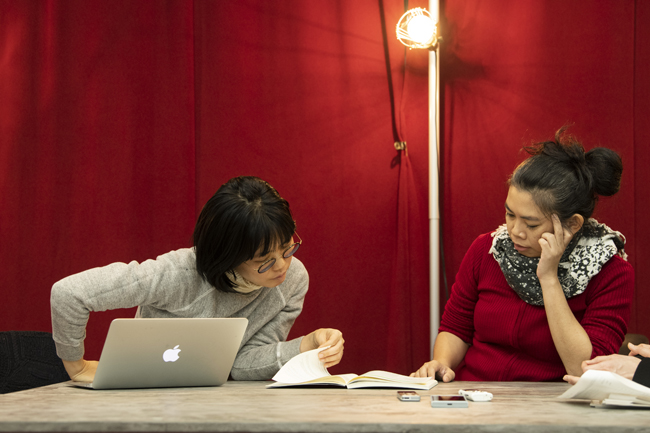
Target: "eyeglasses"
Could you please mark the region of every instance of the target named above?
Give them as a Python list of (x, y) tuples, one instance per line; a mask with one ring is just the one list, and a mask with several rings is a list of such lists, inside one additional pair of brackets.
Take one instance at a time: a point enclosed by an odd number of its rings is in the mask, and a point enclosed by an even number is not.
[[(302, 243), (302, 240), (296, 231), (295, 235), (299, 238), (298, 242), (294, 243), (290, 246), (283, 252), (282, 257), (286, 259), (294, 255), (298, 250)], [(259, 274), (266, 272), (272, 268), (276, 262), (276, 258), (271, 258), (258, 267), (257, 271)]]

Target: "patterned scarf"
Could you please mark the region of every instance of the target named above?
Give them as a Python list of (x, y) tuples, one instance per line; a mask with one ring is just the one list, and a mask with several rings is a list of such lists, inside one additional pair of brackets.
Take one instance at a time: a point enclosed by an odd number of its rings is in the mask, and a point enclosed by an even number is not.
[[(625, 238), (620, 232), (614, 231), (605, 225), (599, 223), (594, 219), (589, 219), (574, 236), (563, 253), (558, 268), (558, 278), (567, 299), (583, 293), (592, 277), (599, 273), (603, 265), (616, 254), (627, 260), (627, 255), (624, 251)], [(520, 298), (529, 304), (537, 306), (544, 306), (542, 290), (536, 272), (537, 267), (540, 259), (526, 257), (517, 252), (504, 224), (497, 229), (492, 235), (494, 239), (489, 252), (499, 264), (507, 282)]]

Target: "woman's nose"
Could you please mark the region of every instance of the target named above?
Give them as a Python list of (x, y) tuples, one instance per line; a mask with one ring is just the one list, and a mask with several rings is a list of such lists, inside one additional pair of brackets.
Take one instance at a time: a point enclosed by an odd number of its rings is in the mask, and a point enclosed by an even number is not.
[(513, 233), (518, 237), (522, 239), (526, 239), (526, 234), (524, 229), (523, 228), (524, 222), (516, 222), (514, 227), (513, 229)]
[(278, 257), (277, 257), (272, 269), (276, 271), (280, 270), (284, 268), (286, 264), (286, 259), (281, 255)]

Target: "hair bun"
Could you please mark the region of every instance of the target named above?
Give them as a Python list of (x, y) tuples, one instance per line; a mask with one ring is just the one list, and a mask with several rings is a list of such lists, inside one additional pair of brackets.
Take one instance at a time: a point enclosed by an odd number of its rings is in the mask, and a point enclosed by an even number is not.
[(614, 151), (610, 149), (601, 147), (597, 147), (585, 153), (585, 160), (589, 169), (592, 174), (593, 184), (594, 191), (598, 194), (604, 196), (611, 196), (615, 194), (619, 191), (623, 167), (621, 157)]
[(620, 156), (615, 152), (606, 148), (595, 148), (587, 152), (576, 138), (566, 133), (567, 125), (557, 130), (554, 140), (536, 143), (524, 148), (531, 156), (518, 166), (509, 179), (509, 185), (530, 193), (536, 205), (546, 215), (557, 214), (563, 222), (579, 213), (586, 221), (593, 213), (599, 196), (610, 196), (618, 193), (623, 168)]

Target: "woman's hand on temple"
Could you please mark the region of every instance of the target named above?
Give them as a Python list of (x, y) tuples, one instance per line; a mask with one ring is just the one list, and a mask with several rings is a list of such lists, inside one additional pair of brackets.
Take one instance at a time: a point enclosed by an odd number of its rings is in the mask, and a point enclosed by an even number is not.
[(568, 229), (563, 227), (557, 215), (553, 214), (551, 217), (554, 229), (554, 233), (546, 233), (542, 234), (538, 241), (542, 250), (539, 263), (537, 269), (537, 275), (540, 281), (546, 277), (557, 278), (557, 273), (560, 260), (566, 248), (573, 237), (573, 233)]
[(410, 374), (411, 377), (433, 377), (444, 382), (451, 382), (455, 377), (455, 373), (452, 369), (436, 360), (433, 360), (426, 363), (421, 367), (417, 371)]
[(73, 381), (82, 382), (93, 382), (97, 367), (99, 361), (87, 361), (83, 358), (76, 361), (67, 361), (63, 360), (63, 364), (68, 374)]
[(329, 328), (321, 328), (303, 337), (300, 347), (301, 352), (329, 346), (329, 348), (324, 350), (319, 353), (319, 359), (324, 362), (325, 369), (338, 364), (342, 360), (344, 345), (344, 340), (340, 330)]

